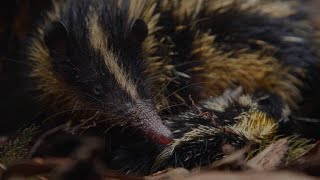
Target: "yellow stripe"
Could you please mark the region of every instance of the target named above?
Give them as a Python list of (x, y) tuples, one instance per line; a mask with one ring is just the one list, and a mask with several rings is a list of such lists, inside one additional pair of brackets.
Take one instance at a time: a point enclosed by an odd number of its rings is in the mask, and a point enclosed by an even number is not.
[(106, 66), (110, 73), (113, 74), (116, 80), (122, 89), (126, 91), (134, 100), (140, 99), (137, 90), (135, 86), (130, 79), (128, 73), (127, 75), (121, 66), (120, 64), (119, 66), (118, 58), (109, 48), (108, 50), (107, 41), (107, 37), (104, 33), (101, 26), (98, 21), (98, 17), (97, 14), (93, 14), (90, 18), (89, 20), (90, 34), (90, 41), (93, 47), (97, 52), (98, 53), (102, 55)]

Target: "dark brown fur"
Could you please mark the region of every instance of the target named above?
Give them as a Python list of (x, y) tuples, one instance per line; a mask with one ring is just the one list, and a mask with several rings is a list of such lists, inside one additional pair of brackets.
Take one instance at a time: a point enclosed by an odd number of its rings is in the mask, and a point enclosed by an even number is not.
[[(245, 94), (251, 97), (262, 94), (268, 97), (274, 97), (275, 101), (262, 98), (262, 105), (258, 112), (248, 113), (255, 123), (249, 124), (245, 121), (237, 122), (234, 126), (244, 134), (234, 136), (233, 128), (227, 133), (222, 132), (223, 127), (214, 127), (204, 124), (207, 131), (199, 132), (203, 139), (217, 135), (217, 139), (227, 136), (236, 141), (257, 140), (249, 135), (256, 133), (254, 128), (258, 127), (274, 136), (276, 131), (271, 127), (278, 126), (277, 121), (288, 116), (292, 110), (299, 111), (299, 103), (303, 100), (304, 92), (317, 83), (319, 57), (315, 40), (317, 32), (309, 23), (307, 15), (299, 7), (299, 1), (293, 2), (286, 1), (287, 6), (278, 6), (281, 1), (267, 2), (257, 1), (258, 4), (251, 4), (247, 1), (223, 1), (217, 0), (201, 1), (163, 0), (141, 1), (137, 0), (109, 1), (96, 0), (92, 1), (67, 0), (66, 2), (54, 2), (54, 9), (48, 13), (43, 24), (39, 25), (27, 53), (32, 68), (29, 74), (38, 104), (46, 109), (48, 115), (44, 120), (60, 119), (62, 123), (73, 122), (69, 130), (76, 135), (89, 128), (98, 126), (105, 130), (116, 125), (139, 129), (150, 137), (158, 142), (161, 135), (154, 133), (156, 128), (161, 126), (160, 117), (169, 117), (171, 131), (177, 132), (188, 125), (188, 118), (180, 117), (178, 122), (174, 120), (178, 112), (191, 112), (190, 119), (194, 119), (192, 128), (180, 133), (174, 133), (175, 137), (172, 144), (166, 146), (152, 145), (156, 150), (147, 157), (153, 160), (160, 156), (160, 165), (154, 167), (157, 169), (169, 166), (176, 166), (173, 161), (173, 154), (161, 155), (162, 150), (171, 148), (184, 137), (195, 136), (191, 133), (198, 128), (198, 115), (187, 107), (199, 104), (202, 100), (207, 101), (209, 97), (217, 98), (226, 90), (241, 86)], [(234, 111), (241, 114), (247, 110), (240, 111), (231, 103), (229, 111), (213, 112), (223, 121), (227, 121)], [(180, 147), (186, 147), (189, 153), (196, 149), (198, 156), (204, 155), (189, 142), (185, 140)], [(194, 158), (192, 162), (187, 164), (188, 168), (195, 167), (198, 159)], [(268, 7), (279, 7), (279, 13), (270, 11)], [(218, 151), (214, 150), (208, 154), (216, 157)], [(157, 119), (156, 123), (150, 123), (149, 119)], [(182, 154), (185, 152), (179, 148), (175, 150)], [(180, 156), (182, 162), (189, 157)], [(137, 149), (145, 146), (142, 142)], [(244, 143), (234, 146), (240, 148)], [(218, 130), (217, 134), (209, 133)], [(64, 41), (70, 37), (71, 41)], [(207, 119), (201, 116), (200, 120)], [(224, 142), (220, 141), (217, 147)]]

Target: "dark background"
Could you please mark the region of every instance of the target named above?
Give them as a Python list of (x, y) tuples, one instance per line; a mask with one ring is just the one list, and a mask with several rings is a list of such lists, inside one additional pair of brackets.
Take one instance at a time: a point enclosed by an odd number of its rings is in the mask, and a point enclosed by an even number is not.
[(34, 116), (34, 109), (36, 109), (32, 103), (28, 98), (28, 93), (26, 93), (25, 78), (26, 76), (23, 74), (28, 66), (24, 60), (23, 55), (22, 47), (27, 46), (28, 38), (35, 26), (41, 18), (43, 11), (50, 8), (51, 4), (50, 0), (2, 0), (0, 7), (0, 134), (9, 132), (31, 120), (32, 116)]

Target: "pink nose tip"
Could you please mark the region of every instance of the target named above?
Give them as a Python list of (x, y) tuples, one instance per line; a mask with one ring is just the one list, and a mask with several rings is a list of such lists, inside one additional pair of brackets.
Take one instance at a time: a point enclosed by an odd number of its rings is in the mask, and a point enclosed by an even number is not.
[(147, 104), (143, 102), (141, 102), (137, 104), (131, 109), (131, 116), (135, 117), (131, 122), (133, 126), (138, 128), (141, 132), (142, 131), (146, 138), (147, 138), (158, 144), (168, 144), (172, 142), (173, 140), (173, 135), (171, 131), (164, 125), (159, 115)]
[(150, 138), (156, 143), (166, 145), (166, 144), (170, 144), (173, 140), (173, 136), (171, 132), (169, 130), (169, 133), (162, 134), (158, 135), (160, 134), (152, 135), (154, 136)]
[(141, 129), (147, 138), (158, 144), (162, 144), (165, 145), (171, 143), (173, 140), (173, 135), (171, 131), (164, 125), (163, 124), (159, 116), (152, 116), (151, 118), (146, 119), (145, 118), (143, 122), (144, 122), (142, 126), (140, 126)]

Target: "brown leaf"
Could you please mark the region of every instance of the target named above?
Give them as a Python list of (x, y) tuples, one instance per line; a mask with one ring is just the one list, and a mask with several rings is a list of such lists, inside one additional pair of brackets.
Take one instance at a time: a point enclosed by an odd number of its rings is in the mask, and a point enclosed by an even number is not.
[(248, 168), (245, 161), (246, 157), (246, 154), (250, 148), (250, 146), (248, 146), (243, 149), (235, 152), (218, 161), (215, 162), (210, 166), (209, 167), (210, 170), (244, 170), (248, 169)]
[(3, 179), (1, 178), (6, 170), (6, 167), (2, 164), (0, 162), (0, 179)]
[(180, 179), (184, 179), (190, 174), (189, 171), (183, 168), (177, 168), (175, 169), (170, 169), (162, 171), (159, 172), (150, 176), (145, 177), (146, 180), (171, 180)]
[(33, 176), (49, 172), (52, 168), (50, 165), (44, 163), (40, 163), (36, 161), (32, 160), (33, 161), (28, 161), (16, 164), (9, 167), (8, 168), (4, 173), (3, 176), (6, 177), (14, 177), (18, 176), (27, 177)]
[(50, 158), (46, 159), (36, 158), (35, 159), (15, 164), (9, 167), (4, 171), (3, 175), (6, 177), (14, 177), (18, 176), (27, 177), (35, 176), (49, 172), (53, 169), (58, 166), (64, 165), (73, 163), (72, 162), (72, 160), (67, 158)]
[(206, 180), (247, 180), (251, 179), (268, 180), (272, 179), (273, 180), (302, 180), (300, 179), (307, 180), (315, 180), (316, 178), (300, 174), (289, 172), (260, 172), (262, 171), (257, 172), (253, 172), (249, 171), (245, 172), (224, 172), (215, 171), (211, 172), (208, 172), (194, 175), (185, 179), (190, 180), (199, 180), (197, 179)]
[(311, 16), (310, 16), (313, 23), (315, 27), (319, 29), (320, 27), (320, 14), (319, 10), (320, 6), (320, 2), (317, 0), (312, 0), (311, 3), (312, 1), (312, 5), (310, 11)]
[(104, 177), (105, 180), (142, 180), (145, 178), (138, 176), (136, 176), (124, 175), (117, 172), (111, 171), (113, 170), (107, 170), (109, 171), (105, 172)]
[(301, 171), (312, 175), (319, 176), (320, 176), (320, 141), (314, 145), (310, 150), (301, 156), (292, 161), (287, 165), (284, 167), (283, 168), (285, 169), (297, 171)]
[(280, 166), (283, 162), (284, 158), (285, 158), (289, 148), (288, 140), (286, 138), (282, 139), (281, 139), (270, 145), (265, 149), (247, 162), (248, 166), (256, 170), (273, 170)]

